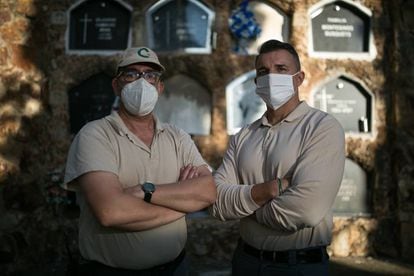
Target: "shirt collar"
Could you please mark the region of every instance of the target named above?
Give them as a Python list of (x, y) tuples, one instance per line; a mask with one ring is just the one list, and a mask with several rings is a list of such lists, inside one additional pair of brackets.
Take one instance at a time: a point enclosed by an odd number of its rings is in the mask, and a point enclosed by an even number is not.
[[(305, 101), (301, 101), (298, 106), (283, 119), (282, 122), (292, 122), (301, 118), (311, 109)], [(259, 121), (261, 126), (272, 126), (268, 121), (267, 116), (266, 118), (267, 110), (263, 115)]]
[[(123, 121), (119, 115), (117, 111), (112, 111), (110, 115), (105, 117), (105, 118), (111, 125), (114, 129), (120, 136), (124, 136), (129, 133), (131, 133), (129, 129), (128, 129)], [(163, 132), (165, 128), (165, 124), (160, 121), (154, 114), (156, 133)]]

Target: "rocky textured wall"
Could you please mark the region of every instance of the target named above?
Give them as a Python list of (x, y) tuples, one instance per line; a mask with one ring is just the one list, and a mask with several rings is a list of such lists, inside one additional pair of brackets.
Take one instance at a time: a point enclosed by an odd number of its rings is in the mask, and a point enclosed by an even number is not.
[(391, 15), (392, 20), (397, 23), (393, 37), (394, 51), (389, 51), (388, 56), (389, 62), (395, 66), (385, 68), (389, 69), (390, 81), (386, 88), (390, 93), (390, 109), (393, 116), (389, 126), (396, 126), (390, 128), (389, 136), (393, 159), (392, 166), (395, 178), (392, 188), (396, 196), (395, 211), (393, 212), (399, 220), (399, 253), (404, 259), (413, 261), (414, 259), (414, 219), (414, 123), (413, 119), (414, 103), (414, 52), (412, 48), (414, 44), (414, 5), (413, 1), (406, 1), (401, 1), (400, 9), (389, 9), (394, 12)]
[[(0, 270), (6, 273), (21, 270), (40, 270), (57, 271), (72, 258), (77, 259), (76, 228), (78, 211), (73, 196), (61, 190), (58, 186), (62, 179), (66, 156), (72, 137), (69, 132), (68, 91), (93, 75), (102, 72), (112, 76), (117, 56), (65, 55), (65, 21), (54, 20), (54, 16), (63, 14), (76, 0), (49, 1), (45, 0), (0, 0), (0, 258)], [(298, 49), (307, 78), (301, 90), (301, 96), (306, 100), (315, 85), (329, 78), (344, 74), (362, 82), (375, 96), (375, 124), (376, 134), (374, 138), (347, 137), (347, 155), (365, 169), (373, 178), (371, 187), (373, 209), (372, 217), (335, 218), (334, 237), (329, 253), (339, 256), (380, 254), (414, 261), (414, 239), (411, 234), (414, 229), (414, 192), (413, 97), (413, 9), (412, 1), (405, 0), (393, 1), (365, 0), (353, 1), (372, 10), (372, 26), (377, 56), (371, 61), (344, 59), (328, 59), (308, 57), (308, 10), (318, 0), (292, 1), (273, 0), (266, 3), (273, 4), (292, 17), (291, 41)], [(196, 80), (212, 93), (213, 102), (211, 135), (194, 137), (203, 155), (214, 167), (218, 166), (227, 144), (225, 86), (237, 76), (253, 69), (254, 57), (234, 55), (230, 52), (231, 38), (227, 23), (230, 11), (239, 1), (221, 1), (207, 0), (216, 13), (214, 29), (217, 34), (217, 46), (211, 55), (161, 55), (161, 61), (168, 68), (167, 77), (177, 74), (185, 74)], [(238, 236), (236, 222), (223, 223), (206, 219), (189, 219), (189, 251), (196, 260), (210, 260), (212, 265), (221, 259), (228, 260)], [(133, 8), (133, 45), (143, 45), (144, 10), (156, 1), (151, 0), (127, 1)]]
[[(65, 159), (65, 153), (70, 142), (66, 129), (55, 125), (57, 110), (51, 103), (50, 85), (51, 59), (58, 54), (52, 46), (57, 42), (53, 30), (49, 30), (49, 17), (48, 9), (53, 8), (45, 2), (19, 0), (21, 1), (0, 1), (0, 181), (0, 267), (4, 274), (21, 269), (38, 271), (42, 267), (48, 267), (52, 272), (59, 265), (60, 261), (67, 258), (65, 244), (69, 245), (76, 235), (76, 219), (64, 214), (61, 205), (66, 198), (63, 191), (57, 189)], [(61, 92), (52, 90), (53, 95)]]

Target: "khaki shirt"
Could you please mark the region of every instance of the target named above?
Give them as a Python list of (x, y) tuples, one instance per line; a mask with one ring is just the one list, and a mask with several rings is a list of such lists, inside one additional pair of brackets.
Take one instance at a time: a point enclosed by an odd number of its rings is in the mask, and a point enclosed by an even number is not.
[[(176, 182), (179, 176), (180, 168), (190, 163), (197, 166), (206, 164), (199, 153), (190, 136), (183, 131), (171, 125), (163, 124), (156, 120), (156, 132), (150, 148), (137, 138), (124, 124), (117, 112), (113, 112), (110, 116), (88, 123), (76, 136), (69, 151), (63, 187), (65, 188), (78, 191), (76, 179), (83, 174), (94, 171), (106, 171), (117, 175), (122, 186), (126, 188), (147, 181), (157, 184)], [(180, 253), (186, 243), (187, 233), (185, 217), (176, 221), (150, 230), (135, 232), (126, 232), (101, 226), (92, 213), (82, 194), (78, 192), (78, 199), (81, 210), (79, 225), (79, 245), (82, 256), (89, 260), (95, 260), (110, 266), (131, 269), (141, 269), (151, 267), (171, 261)]]
[[(212, 215), (223, 220), (234, 219), (240, 219), (240, 233), (243, 240), (256, 248), (266, 250), (279, 250), (298, 249), (329, 244), (331, 240), (332, 222), (333, 218), (331, 209), (340, 186), (343, 175), (345, 157), (344, 132), (339, 123), (330, 115), (310, 107), (305, 102), (301, 102), (298, 107), (279, 123), (273, 126), (268, 123), (266, 116), (245, 127), (241, 131), (231, 138), (230, 143), (222, 164), (214, 174), (218, 192), (218, 198), (216, 202), (210, 209)], [(291, 177), (290, 187), (280, 196), (261, 207), (254, 202), (251, 196), (252, 185), (275, 179), (277, 177), (283, 178)]]

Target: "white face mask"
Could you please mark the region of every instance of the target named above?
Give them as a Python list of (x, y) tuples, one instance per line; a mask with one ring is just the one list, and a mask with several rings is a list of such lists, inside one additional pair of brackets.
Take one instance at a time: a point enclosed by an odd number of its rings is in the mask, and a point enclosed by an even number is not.
[(151, 84), (142, 78), (140, 78), (133, 82), (126, 84), (123, 88), (121, 92), (121, 99), (123, 104), (129, 113), (136, 115), (144, 116), (152, 112), (157, 102), (158, 98), (158, 92), (156, 88)]
[(293, 77), (300, 72), (298, 72), (292, 75), (280, 74), (275, 74), (271, 73), (257, 78), (256, 92), (263, 100), (266, 104), (276, 110), (290, 100), (295, 93), (293, 83)]

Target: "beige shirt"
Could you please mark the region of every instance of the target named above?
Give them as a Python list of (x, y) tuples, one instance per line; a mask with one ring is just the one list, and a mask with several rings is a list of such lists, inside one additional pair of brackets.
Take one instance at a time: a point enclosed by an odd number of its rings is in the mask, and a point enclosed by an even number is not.
[[(241, 131), (231, 138), (230, 143), (222, 164), (214, 174), (218, 192), (218, 198), (216, 202), (210, 209), (212, 215), (223, 220), (234, 219), (240, 219), (240, 233), (243, 240), (249, 244), (259, 249), (270, 250), (279, 250), (298, 249), (329, 244), (331, 240), (332, 222), (332, 207), (343, 176), (345, 157), (344, 133), (342, 127), (331, 115), (309, 107), (305, 102), (301, 102), (298, 107), (279, 123), (273, 126), (268, 123), (266, 116), (245, 127)], [(252, 185), (277, 178), (292, 177), (290, 187), (280, 196), (261, 207), (254, 202), (251, 196)]]
[[(156, 132), (150, 148), (137, 138), (124, 124), (116, 111), (109, 116), (89, 123), (81, 129), (75, 138), (69, 151), (64, 182), (64, 188), (78, 190), (76, 180), (79, 176), (88, 172), (97, 171), (111, 172), (118, 176), (120, 182), (124, 188), (148, 181), (157, 184), (176, 182), (179, 176), (180, 168), (190, 163), (197, 166), (206, 164), (199, 153), (190, 136), (183, 131), (171, 125), (163, 124), (156, 120)], [(171, 261), (180, 253), (186, 243), (187, 233), (185, 217), (176, 221), (150, 230), (135, 232), (125, 232), (101, 226), (92, 213), (80, 191), (78, 197), (81, 210), (79, 225), (79, 243), (80, 251), (83, 257), (90, 260), (95, 260), (110, 266), (131, 269), (141, 269), (151, 267)]]

